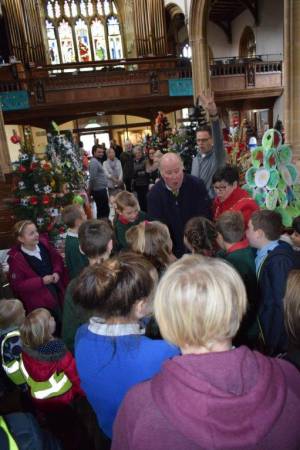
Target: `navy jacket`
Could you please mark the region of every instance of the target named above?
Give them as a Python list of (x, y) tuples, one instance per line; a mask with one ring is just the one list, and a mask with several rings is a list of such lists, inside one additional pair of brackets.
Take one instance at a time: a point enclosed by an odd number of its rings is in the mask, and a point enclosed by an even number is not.
[(211, 201), (209, 197), (203, 181), (191, 175), (184, 175), (183, 182), (177, 197), (167, 188), (162, 178), (157, 182), (150, 191), (148, 195), (148, 213), (151, 218), (158, 220), (164, 223), (168, 226), (173, 243), (173, 252), (177, 257), (181, 257), (186, 251), (183, 241), (184, 229), (185, 225), (190, 218), (197, 216), (203, 216), (211, 219)]
[(287, 278), (290, 271), (294, 269), (300, 269), (300, 257), (287, 242), (279, 241), (279, 245), (274, 250), (270, 251), (267, 257), (263, 263), (258, 278), (258, 282), (260, 293), (260, 299), (259, 318), (262, 328), (267, 349), (270, 354), (276, 354), (285, 350), (287, 346), (287, 337), (284, 326), (283, 300), (285, 293)]

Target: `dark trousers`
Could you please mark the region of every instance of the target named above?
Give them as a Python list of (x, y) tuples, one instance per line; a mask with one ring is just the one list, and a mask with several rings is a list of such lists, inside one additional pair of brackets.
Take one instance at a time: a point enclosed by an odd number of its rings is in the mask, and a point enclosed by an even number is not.
[(109, 206), (108, 201), (107, 190), (105, 189), (100, 189), (102, 190), (93, 191), (92, 194), (96, 204), (97, 210), (97, 218), (99, 219), (104, 218), (108, 218), (109, 214)]
[(140, 207), (141, 210), (145, 212), (147, 211), (147, 201), (148, 185), (146, 186), (135, 186), (135, 189)]

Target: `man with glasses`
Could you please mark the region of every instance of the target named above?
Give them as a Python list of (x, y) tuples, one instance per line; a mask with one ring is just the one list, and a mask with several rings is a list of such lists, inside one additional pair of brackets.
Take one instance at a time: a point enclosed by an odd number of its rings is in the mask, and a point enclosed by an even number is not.
[(225, 165), (226, 156), (223, 141), (218, 113), (213, 94), (209, 92), (202, 92), (199, 96), (199, 100), (203, 107), (208, 112), (211, 122), (211, 126), (207, 125), (202, 127), (196, 131), (196, 140), (199, 151), (198, 155), (193, 160), (191, 174), (201, 179), (204, 183), (209, 194), (210, 198), (214, 198), (215, 194), (212, 185), (212, 177), (216, 171)]

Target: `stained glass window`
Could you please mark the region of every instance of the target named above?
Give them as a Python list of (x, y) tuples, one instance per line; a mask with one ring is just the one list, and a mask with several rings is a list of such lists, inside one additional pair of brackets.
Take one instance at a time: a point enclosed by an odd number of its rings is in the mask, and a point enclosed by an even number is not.
[(117, 17), (113, 16), (112, 16), (107, 19), (108, 34), (109, 42), (109, 47), (110, 55), (111, 59), (120, 59), (123, 57), (122, 46), (120, 30), (119, 23)]
[(52, 64), (76, 62), (100, 61), (110, 59), (119, 59), (123, 58), (123, 49), (122, 38), (117, 8), (113, 0), (45, 0), (44, 4), (45, 8), (45, 18), (50, 60)]

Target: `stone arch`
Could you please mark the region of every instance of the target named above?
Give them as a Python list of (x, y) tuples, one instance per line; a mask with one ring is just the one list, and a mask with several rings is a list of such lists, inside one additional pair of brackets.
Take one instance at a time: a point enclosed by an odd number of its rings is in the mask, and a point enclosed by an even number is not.
[(209, 55), (207, 39), (207, 28), (210, 0), (192, 0), (190, 8), (190, 41), (192, 49), (192, 65), (193, 77), (194, 97), (196, 98), (200, 90), (209, 88), (210, 84), (209, 69)]

